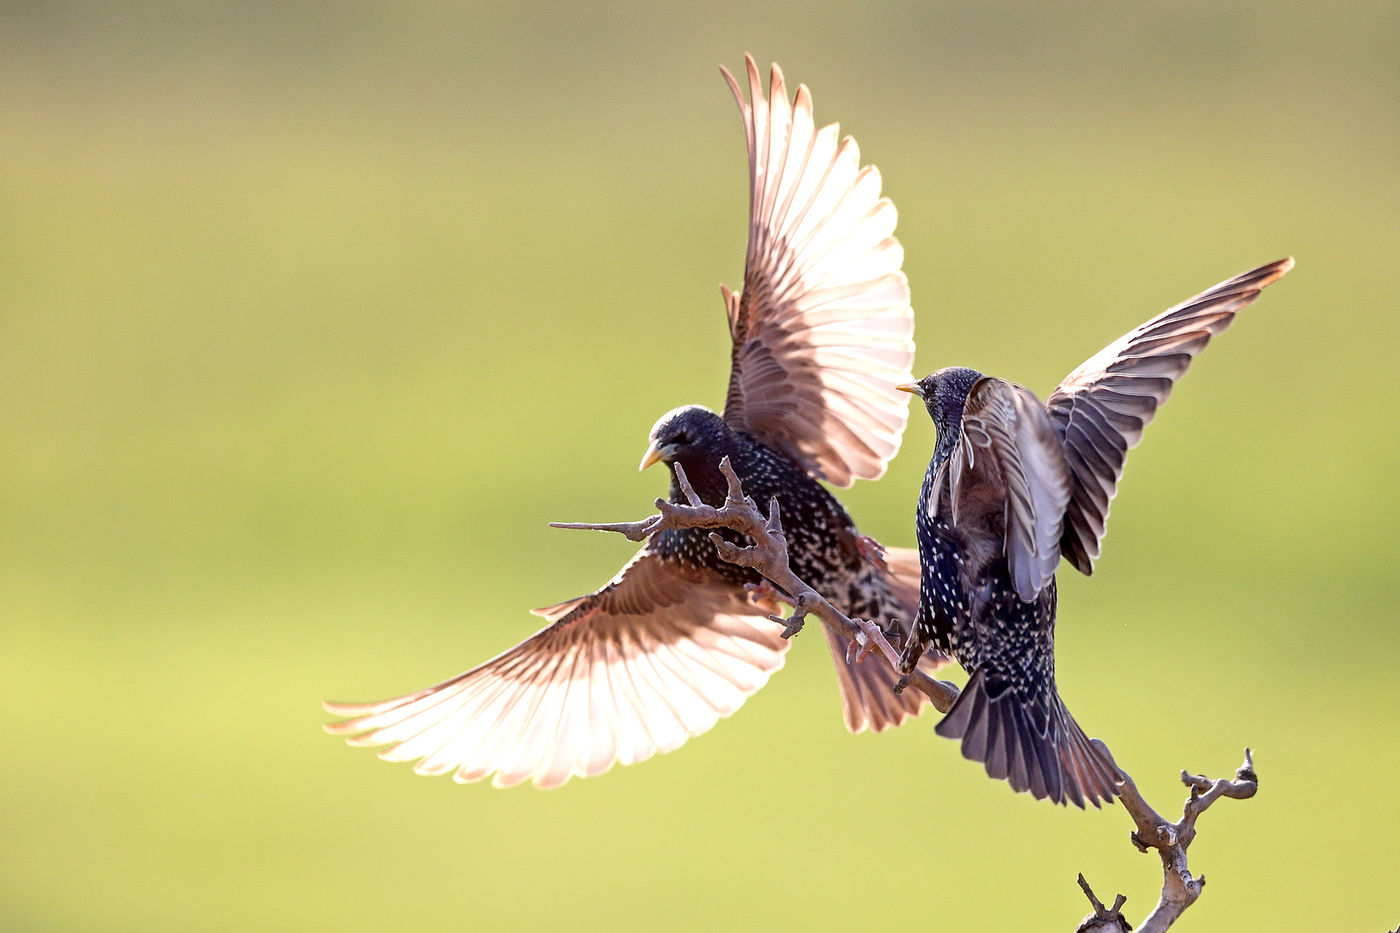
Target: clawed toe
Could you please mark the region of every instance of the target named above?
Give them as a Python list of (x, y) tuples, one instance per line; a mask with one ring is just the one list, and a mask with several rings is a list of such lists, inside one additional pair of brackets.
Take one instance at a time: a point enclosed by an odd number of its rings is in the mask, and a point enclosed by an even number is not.
[(874, 642), (867, 636), (865, 631), (857, 632), (856, 637), (848, 642), (846, 650), (846, 663), (850, 665), (858, 664), (866, 658), (875, 647)]
[(875, 538), (859, 533), (856, 537), (857, 550), (863, 558), (884, 572), (890, 572), (885, 559), (885, 548)]

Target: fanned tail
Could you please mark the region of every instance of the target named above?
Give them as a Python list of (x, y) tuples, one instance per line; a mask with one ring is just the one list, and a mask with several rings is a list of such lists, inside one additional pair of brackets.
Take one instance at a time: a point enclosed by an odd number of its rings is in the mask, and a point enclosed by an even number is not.
[(1101, 801), (1111, 803), (1115, 797), (1116, 769), (1101, 756), (1067, 710), (1052, 684), (1038, 700), (1008, 688), (1007, 683), (978, 670), (973, 674), (956, 703), (934, 730), (943, 737), (961, 740), (963, 757), (983, 763), (990, 777), (1008, 780), (1015, 791), (1028, 791), (1037, 799), (1049, 798), (1060, 805), (1070, 801), (1083, 809), (1086, 801), (1099, 808)]
[(823, 625), (835, 666), (841, 695), (845, 725), (851, 733), (858, 733), (869, 729), (877, 733), (901, 725), (906, 719), (919, 715), (928, 697), (916, 690), (906, 690), (899, 694), (892, 692), (899, 675), (893, 672), (882, 658), (871, 656), (858, 663), (848, 664), (846, 660), (847, 643)]
[[(928, 698), (917, 690), (906, 690), (897, 695), (892, 689), (899, 677), (881, 657), (869, 656), (857, 664), (846, 663), (847, 643), (826, 628), (826, 636), (836, 669), (846, 727), (854, 734), (868, 729), (879, 732), (899, 726), (908, 718), (919, 715)], [(903, 548), (888, 548), (883, 552), (887, 571), (872, 566), (865, 582), (876, 595), (878, 610), (873, 621), (883, 628), (894, 624), (901, 645), (907, 637), (918, 608), (919, 590), (919, 564), (917, 551)], [(930, 670), (948, 659), (941, 653), (930, 649), (920, 666)]]

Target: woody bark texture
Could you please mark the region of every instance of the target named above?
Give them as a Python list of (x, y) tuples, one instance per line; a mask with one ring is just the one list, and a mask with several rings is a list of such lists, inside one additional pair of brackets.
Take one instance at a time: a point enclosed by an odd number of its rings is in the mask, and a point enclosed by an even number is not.
[[(1140, 851), (1157, 850), (1163, 866), (1163, 887), (1158, 903), (1143, 921), (1137, 933), (1163, 933), (1201, 896), (1206, 880), (1204, 874), (1193, 876), (1188, 869), (1187, 850), (1196, 837), (1196, 823), (1200, 815), (1222, 797), (1245, 799), (1254, 796), (1258, 788), (1258, 778), (1254, 768), (1251, 749), (1246, 748), (1243, 765), (1236, 770), (1234, 779), (1211, 779), (1182, 770), (1181, 779), (1190, 791), (1180, 820), (1171, 823), (1158, 814), (1143, 798), (1131, 777), (1119, 768), (1118, 798), (1137, 825), (1129, 838)], [(1103, 907), (1092, 894), (1081, 874), (1080, 882), (1097, 913), (1086, 918), (1078, 930), (1133, 929), (1107, 925)], [(1102, 753), (1109, 755), (1106, 745), (1095, 740)], [(1121, 903), (1116, 903), (1112, 912), (1116, 915)]]

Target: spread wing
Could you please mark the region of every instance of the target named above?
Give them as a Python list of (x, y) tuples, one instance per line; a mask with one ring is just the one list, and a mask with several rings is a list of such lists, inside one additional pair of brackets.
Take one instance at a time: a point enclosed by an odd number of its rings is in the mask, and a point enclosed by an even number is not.
[(1219, 284), (1162, 313), (1110, 344), (1067, 376), (1047, 400), (1046, 407), (1063, 444), (1073, 480), (1073, 494), (1066, 513), (1061, 547), (1066, 559), (1086, 575), (1091, 574), (1093, 561), (1098, 557), (1110, 504), (1120, 479), (1127, 451), (1140, 441), (1143, 430), (1195, 357), (1214, 336), (1228, 327), (1236, 313), (1257, 299), (1262, 289), (1293, 268), (1293, 259), (1286, 258), (1249, 271)]
[(356, 746), (389, 746), (378, 754), (389, 761), (417, 761), (416, 772), (433, 775), (454, 771), (457, 782), (473, 782), (495, 773), (494, 784), (503, 788), (530, 779), (539, 787), (557, 787), (570, 777), (602, 774), (618, 762), (630, 764), (673, 749), (739, 708), (782, 664), (787, 644), (764, 612), (777, 609), (754, 604), (742, 590), (705, 571), (692, 574), (644, 549), (599, 592), (540, 611), (551, 623), (520, 644), (480, 666), (437, 685), (402, 697), (371, 704), (325, 703), (326, 711), (350, 718), (324, 727)]
[(1070, 475), (1055, 429), (1038, 399), (1028, 390), (1004, 380), (984, 376), (975, 382), (964, 405), (960, 436), (940, 478), (949, 484), (952, 524), (958, 526), (966, 515), (1004, 504), (1006, 556), (1013, 585), (1022, 601), (1032, 602), (1053, 577), (1059, 561), (1063, 515), (1071, 493)]
[(772, 67), (769, 98), (765, 100), (754, 61), (748, 56), (749, 104), (729, 71), (722, 69), (739, 105), (746, 129), (750, 170), (750, 217), (744, 282), (738, 296), (724, 288), (733, 343), (731, 376), (724, 413), (725, 422), (780, 450), (819, 477), (844, 488), (858, 478), (878, 478), (897, 451), (907, 420), (907, 406), (894, 386), (911, 380), (913, 319), (901, 247), (893, 235), (897, 210), (881, 193), (881, 178), (875, 166), (860, 167), (859, 148), (850, 137), (840, 140), (836, 124), (816, 129), (808, 88), (800, 85), (791, 104), (780, 68)]

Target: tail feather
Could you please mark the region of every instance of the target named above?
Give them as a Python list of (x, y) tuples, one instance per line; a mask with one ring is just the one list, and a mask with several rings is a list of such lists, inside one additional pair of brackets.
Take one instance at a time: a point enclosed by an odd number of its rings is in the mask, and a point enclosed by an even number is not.
[(835, 666), (842, 700), (845, 725), (851, 733), (858, 733), (867, 729), (878, 732), (901, 725), (907, 718), (919, 715), (928, 697), (916, 690), (906, 690), (899, 694), (892, 692), (898, 676), (880, 657), (868, 657), (855, 665), (846, 662), (847, 643), (824, 626)]
[(1086, 801), (1097, 807), (1115, 798), (1116, 771), (1093, 746), (1052, 688), (1043, 704), (1025, 697), (979, 670), (972, 676), (954, 706), (934, 730), (941, 736), (959, 740), (964, 757), (983, 763), (990, 777), (1008, 780), (1015, 791), (1029, 791), (1035, 798), (1084, 807)]
[[(898, 726), (908, 718), (919, 715), (927, 701), (927, 696), (916, 690), (906, 690), (896, 695), (892, 689), (899, 677), (880, 657), (868, 657), (855, 665), (846, 662), (846, 643), (827, 629), (827, 639), (836, 669), (846, 727), (854, 734), (868, 729), (878, 732)], [(919, 561), (917, 551), (903, 548), (887, 548), (884, 554), (886, 568), (872, 568), (867, 580), (878, 595), (879, 612), (873, 621), (885, 627), (896, 621), (895, 627), (901, 638), (907, 638), (919, 604)], [(947, 658), (936, 650), (929, 650), (920, 666), (930, 669), (946, 662)]]

